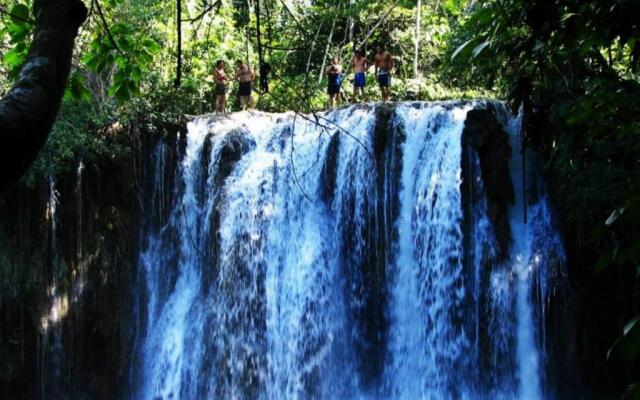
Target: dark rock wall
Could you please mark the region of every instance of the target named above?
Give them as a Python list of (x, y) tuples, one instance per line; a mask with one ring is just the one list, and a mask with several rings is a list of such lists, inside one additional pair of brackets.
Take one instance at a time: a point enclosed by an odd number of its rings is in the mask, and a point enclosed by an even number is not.
[[(79, 173), (80, 159), (65, 174), (54, 178), (58, 199), (54, 220), (48, 206), (50, 191), (49, 179), (42, 179), (34, 189), (21, 184), (4, 194), (0, 201), (0, 354), (0, 397), (14, 399), (52, 398), (59, 399), (74, 398), (109, 399), (120, 397), (128, 361), (126, 354), (130, 351), (132, 292), (139, 239), (137, 232), (144, 201), (137, 196), (145, 182), (143, 155), (149, 154), (156, 139), (137, 131), (132, 137), (132, 153), (117, 158), (101, 157), (85, 162)], [(50, 320), (45, 330), (42, 320), (49, 313), (56, 300), (63, 305), (60, 315)]]
[(507, 214), (509, 206), (513, 204), (515, 199), (514, 189), (510, 174), (509, 163), (511, 156), (511, 149), (508, 138), (496, 117), (492, 106), (490, 103), (487, 108), (475, 109), (468, 112), (462, 138), (464, 147), (468, 146), (477, 152), (480, 162), (481, 174), (485, 189), (489, 217), (491, 221), (498, 241), (500, 253), (500, 259), (504, 260), (507, 255), (511, 240), (510, 227)]

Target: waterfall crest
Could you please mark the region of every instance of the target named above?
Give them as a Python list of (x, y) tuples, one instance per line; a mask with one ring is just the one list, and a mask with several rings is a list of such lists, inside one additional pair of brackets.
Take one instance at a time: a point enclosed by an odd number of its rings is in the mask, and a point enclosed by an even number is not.
[[(510, 116), (500, 103), (471, 102), (463, 103), (405, 103), (394, 106), (354, 106), (315, 115), (239, 113), (224, 119), (201, 117), (189, 123), (188, 132), (176, 145), (159, 143), (154, 153), (153, 186), (144, 194), (148, 207), (139, 260), (136, 339), (131, 364), (132, 399), (309, 399), (347, 399), (550, 398), (554, 391), (546, 377), (547, 352), (545, 311), (551, 289), (564, 277), (564, 254), (541, 179), (531, 179), (533, 190), (517, 186), (522, 154), (517, 146), (519, 118)], [(462, 135), (468, 110), (491, 107), (512, 143), (511, 175), (518, 194), (507, 215), (512, 237), (508, 255), (501, 257), (482, 178), (480, 156), (463, 142)], [(523, 196), (527, 196), (528, 222), (522, 222)], [(167, 153), (177, 153), (175, 166), (167, 161)]]

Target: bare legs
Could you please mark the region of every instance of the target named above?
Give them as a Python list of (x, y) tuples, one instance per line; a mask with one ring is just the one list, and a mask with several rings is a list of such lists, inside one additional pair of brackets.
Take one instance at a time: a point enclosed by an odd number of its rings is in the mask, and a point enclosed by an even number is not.
[(382, 102), (385, 103), (389, 101), (390, 95), (390, 89), (391, 88), (387, 87), (380, 86), (381, 96)]
[(358, 87), (354, 86), (353, 91), (353, 93), (352, 102), (355, 103), (357, 102), (357, 98), (359, 94), (361, 98), (361, 103), (364, 104), (366, 100), (364, 92), (364, 87)]
[(341, 100), (340, 99), (340, 93), (336, 93), (334, 94), (330, 94), (329, 97), (329, 106), (330, 108), (334, 108), (336, 105), (340, 105)]
[(254, 108), (254, 102), (253, 97), (254, 96), (251, 95), (247, 96), (239, 96), (240, 107), (242, 111), (245, 111), (247, 108), (252, 109)]
[(216, 112), (219, 113), (226, 114), (226, 96), (227, 95), (223, 94), (221, 95), (217, 95), (216, 98)]
[(246, 104), (248, 101), (246, 96), (239, 96), (240, 107), (242, 111), (246, 110), (247, 104)]

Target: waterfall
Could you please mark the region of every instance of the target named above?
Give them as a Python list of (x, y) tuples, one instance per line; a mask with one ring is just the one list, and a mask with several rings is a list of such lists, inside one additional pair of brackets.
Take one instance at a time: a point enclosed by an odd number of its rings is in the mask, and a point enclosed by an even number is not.
[(464, 360), (462, 354), (468, 352), (468, 341), (463, 328), (457, 321), (465, 292), (462, 270), (462, 234), (461, 230), (462, 208), (460, 191), (461, 157), (461, 135), (467, 106), (449, 111), (437, 106), (426, 110), (402, 106), (397, 113), (406, 133), (400, 195), (401, 210), (398, 222), (398, 253), (396, 262), (390, 268), (389, 284), (392, 295), (389, 309), (390, 327), (388, 380), (393, 398), (414, 399), (423, 397), (425, 393), (441, 394), (457, 380), (456, 371)]
[[(146, 212), (142, 232), (135, 306), (136, 338), (130, 369), (131, 399), (349, 399), (548, 398), (554, 395), (546, 377), (545, 309), (551, 287), (564, 277), (564, 255), (541, 179), (531, 179), (536, 189), (518, 187), (522, 161), (517, 140), (520, 119), (509, 115), (500, 103), (404, 103), (393, 107), (354, 106), (315, 115), (236, 113), (227, 118), (198, 117), (176, 143), (158, 143), (148, 167), (149, 182), (143, 194)], [(518, 194), (507, 216), (512, 238), (508, 256), (500, 258), (477, 153), (463, 144), (462, 134), (469, 109), (493, 107), (513, 147), (510, 173)], [(529, 221), (523, 223), (524, 194), (529, 192), (528, 205)]]
[(41, 279), (44, 289), (41, 306), (40, 329), (40, 350), (39, 354), (40, 384), (39, 397), (43, 399), (60, 397), (64, 392), (65, 374), (63, 362), (64, 358), (63, 339), (63, 330), (61, 324), (69, 310), (69, 303), (61, 282), (62, 269), (59, 253), (59, 234), (58, 219), (59, 195), (54, 177), (49, 177), (48, 192), (49, 196), (45, 211), (46, 232), (45, 253), (48, 259), (43, 269)]
[[(545, 356), (543, 347), (544, 335), (544, 314), (548, 285), (555, 282), (547, 276), (557, 272), (552, 270), (554, 259), (558, 259), (564, 265), (564, 251), (549, 210), (548, 200), (544, 195), (533, 204), (529, 205), (530, 189), (522, 186), (527, 182), (522, 179), (522, 158), (534, 158), (531, 154), (522, 151), (520, 131), (521, 116), (506, 123), (513, 154), (510, 164), (511, 175), (514, 181), (516, 200), (509, 212), (513, 242), (511, 258), (511, 278), (515, 279), (516, 315), (517, 368), (519, 385), (518, 396), (523, 399), (532, 399), (548, 397), (543, 388), (544, 372), (541, 366)], [(541, 304), (534, 303), (538, 299), (544, 299)], [(536, 165), (529, 160), (528, 165)]]

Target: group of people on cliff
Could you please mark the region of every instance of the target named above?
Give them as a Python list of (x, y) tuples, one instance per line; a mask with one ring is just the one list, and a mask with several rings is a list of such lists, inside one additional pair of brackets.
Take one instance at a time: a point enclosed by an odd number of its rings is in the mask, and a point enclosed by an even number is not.
[[(390, 97), (391, 75), (395, 65), (394, 57), (381, 47), (377, 47), (374, 60), (370, 61), (360, 49), (355, 51), (350, 63), (353, 74), (352, 85), (353, 89), (351, 99), (354, 103), (360, 101), (364, 103), (365, 99), (366, 74), (372, 66), (380, 89), (381, 101), (386, 103)], [(347, 101), (347, 97), (343, 91), (344, 75), (341, 60), (334, 56), (324, 70), (327, 76), (327, 90), (329, 106), (333, 107)], [(254, 89), (253, 84), (256, 76), (252, 68), (239, 59), (236, 63), (233, 79), (238, 82), (237, 96), (242, 110), (255, 107), (252, 95)], [(213, 73), (213, 77), (215, 84), (215, 112), (220, 113), (226, 113), (227, 107), (227, 95), (228, 85), (231, 79), (226, 73), (224, 61), (217, 60)]]

